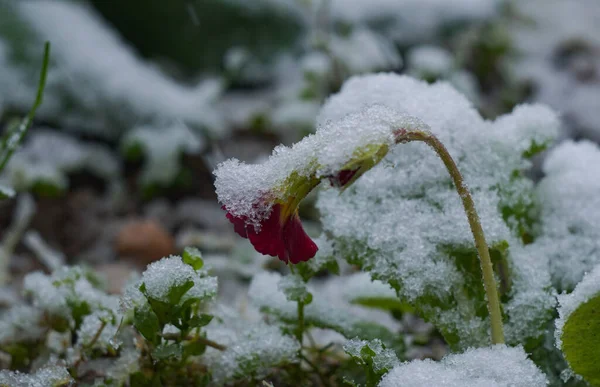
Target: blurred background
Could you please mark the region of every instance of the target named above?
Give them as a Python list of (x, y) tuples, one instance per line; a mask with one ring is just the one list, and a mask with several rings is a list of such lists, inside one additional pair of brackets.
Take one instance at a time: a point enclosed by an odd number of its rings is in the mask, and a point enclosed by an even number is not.
[[(236, 237), (215, 199), (212, 172), (216, 164), (232, 156), (247, 162), (261, 162), (279, 142), (289, 145), (315, 130), (314, 122), (322, 103), (351, 76), (381, 71), (407, 74), (429, 82), (446, 81), (466, 95), (483, 116), (491, 120), (522, 102), (544, 102), (560, 112), (564, 124), (562, 138), (586, 138), (600, 142), (600, 121), (595, 115), (600, 109), (600, 3), (596, 0), (453, 0), (100, 0), (78, 1), (54, 0), (0, 0), (0, 131), (26, 114), (34, 99), (45, 40), (53, 45), (44, 102), (24, 143), (0, 176), (0, 180), (24, 194), (0, 203), (0, 254), (19, 256), (9, 264), (14, 279), (43, 266), (39, 257), (49, 255), (69, 264), (83, 262), (108, 275), (110, 289), (118, 292), (130, 272), (188, 245), (200, 246), (214, 266), (248, 278), (256, 265), (277, 264), (263, 257), (258, 261), (249, 244)], [(310, 235), (318, 235), (318, 217), (308, 198), (301, 209)]]

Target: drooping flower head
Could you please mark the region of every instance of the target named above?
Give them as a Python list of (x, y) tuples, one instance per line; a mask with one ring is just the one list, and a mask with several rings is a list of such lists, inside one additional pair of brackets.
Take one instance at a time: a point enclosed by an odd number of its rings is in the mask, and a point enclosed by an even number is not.
[(408, 121), (405, 116), (382, 106), (376, 105), (359, 113), (347, 116), (335, 122), (319, 126), (316, 133), (305, 138), (290, 148), (282, 146), (277, 147), (267, 161), (261, 164), (249, 165), (234, 159), (221, 163), (215, 171), (216, 179), (215, 184), (218, 197), (228, 219), (233, 223), (235, 232), (244, 238), (248, 238), (258, 252), (276, 257), (285, 262), (294, 264), (308, 260), (316, 254), (318, 248), (304, 230), (297, 212), (299, 204), (323, 179), (327, 179), (333, 186), (344, 189), (382, 160), (394, 142), (393, 129), (407, 125)]
[[(239, 235), (250, 240), (256, 251), (266, 255), (277, 256), (280, 260), (294, 264), (308, 260), (315, 256), (318, 249), (316, 245), (303, 229), (298, 213), (298, 206), (301, 200), (319, 183), (318, 179), (303, 178), (294, 173), (291, 178), (296, 180), (296, 183), (291, 185), (291, 195), (283, 199), (272, 199), (272, 206), (269, 214), (261, 220), (260, 227), (256, 227), (248, 221), (248, 216), (234, 216), (224, 204), (223, 209), (227, 211), (227, 218), (233, 223), (235, 232)], [(266, 196), (261, 204), (269, 204)]]

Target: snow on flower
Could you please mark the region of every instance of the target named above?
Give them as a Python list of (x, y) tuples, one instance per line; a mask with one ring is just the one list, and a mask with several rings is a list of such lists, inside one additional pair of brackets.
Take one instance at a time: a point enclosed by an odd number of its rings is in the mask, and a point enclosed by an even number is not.
[(218, 197), (223, 209), (227, 211), (227, 218), (233, 223), (235, 232), (244, 238), (248, 238), (258, 252), (278, 257), (282, 261), (294, 264), (311, 259), (317, 253), (318, 247), (305, 232), (297, 212), (298, 204), (324, 179), (328, 179), (333, 186), (344, 189), (379, 162), (387, 153), (389, 148), (394, 142), (394, 129), (424, 127), (419, 121), (409, 116), (379, 105), (374, 105), (362, 111), (319, 126), (316, 133), (305, 138), (291, 147), (280, 146), (275, 149), (269, 159), (261, 164), (249, 165), (233, 159), (220, 164), (215, 172), (216, 178), (215, 184)]

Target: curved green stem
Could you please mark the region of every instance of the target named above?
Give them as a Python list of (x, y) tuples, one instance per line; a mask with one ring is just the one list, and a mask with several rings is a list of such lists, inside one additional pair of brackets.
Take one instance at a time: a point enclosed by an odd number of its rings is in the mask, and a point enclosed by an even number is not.
[(397, 143), (404, 143), (414, 141), (420, 141), (424, 142), (434, 149), (442, 160), (448, 171), (453, 181), (457, 191), (462, 201), (475, 242), (475, 246), (477, 250), (481, 266), (484, 286), (488, 301), (488, 309), (490, 314), (491, 326), (491, 338), (492, 344), (504, 344), (504, 338), (502, 317), (499, 298), (491, 260), (487, 243), (485, 239), (484, 232), (471, 195), (456, 164), (446, 148), (433, 134), (424, 131), (400, 129), (394, 132)]

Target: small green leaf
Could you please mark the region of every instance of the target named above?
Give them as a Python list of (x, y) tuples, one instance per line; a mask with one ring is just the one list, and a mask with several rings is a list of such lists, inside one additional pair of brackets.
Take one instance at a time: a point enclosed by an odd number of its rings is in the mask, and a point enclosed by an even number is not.
[(201, 355), (205, 352), (206, 348), (206, 344), (200, 341), (194, 340), (187, 342), (184, 344), (183, 351), (183, 357), (186, 358), (190, 356), (197, 356)]
[(198, 328), (203, 327), (207, 325), (212, 321), (213, 317), (212, 315), (206, 314), (202, 314), (199, 316), (193, 316), (188, 323), (190, 328)]
[(183, 346), (179, 343), (172, 343), (170, 344), (164, 344), (157, 347), (152, 351), (152, 357), (159, 360), (169, 360), (171, 359), (176, 360), (180, 359), (183, 353)]
[(562, 350), (568, 363), (575, 373), (582, 376), (591, 386), (600, 386), (600, 293), (581, 305), (568, 316), (562, 331)]
[(194, 282), (192, 280), (188, 280), (182, 284), (173, 286), (169, 290), (167, 297), (170, 304), (174, 306), (178, 304), (185, 293), (194, 286)]
[(154, 313), (158, 320), (161, 327), (175, 320), (179, 312), (178, 308), (173, 307), (170, 303), (166, 303), (152, 298), (147, 298), (149, 304), (151, 309)]
[(182, 256), (183, 262), (191, 266), (196, 271), (202, 268), (204, 264), (201, 253), (197, 248), (193, 247), (185, 247), (184, 251)]
[(161, 329), (159, 324), (159, 320), (155, 313), (147, 306), (140, 308), (135, 308), (133, 320), (133, 324), (140, 334), (147, 340), (155, 345), (157, 345), (160, 341), (159, 333)]

